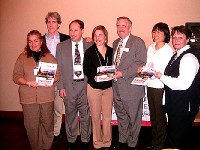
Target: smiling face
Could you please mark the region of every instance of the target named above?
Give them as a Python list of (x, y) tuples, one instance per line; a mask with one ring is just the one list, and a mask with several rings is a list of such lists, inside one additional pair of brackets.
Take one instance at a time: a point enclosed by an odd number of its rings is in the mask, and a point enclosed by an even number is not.
[(159, 30), (154, 30), (156, 31), (152, 31), (152, 38), (154, 42), (159, 43), (164, 42), (165, 41), (165, 37), (164, 32)]
[(106, 36), (102, 30), (96, 30), (94, 34), (94, 35), (93, 39), (96, 45), (99, 46), (105, 45), (105, 43), (106, 39), (107, 41)]
[(28, 44), (31, 50), (36, 52), (40, 50), (41, 50), (42, 41), (43, 40), (39, 39), (39, 36), (34, 34), (33, 34), (29, 36), (28, 39)]
[(116, 24), (117, 28), (117, 32), (118, 36), (122, 39), (126, 38), (131, 32), (132, 27), (128, 20), (126, 19), (119, 19)]
[(69, 33), (70, 37), (73, 42), (79, 42), (81, 40), (82, 36), (83, 32), (84, 34), (84, 29), (81, 29), (79, 23), (75, 22), (72, 22), (70, 25), (69, 29)]
[(47, 25), (48, 33), (51, 35), (55, 35), (58, 31), (59, 26), (60, 28), (60, 24), (58, 24), (57, 19), (53, 17), (49, 17), (47, 20)]
[(190, 41), (189, 40), (186, 36), (185, 34), (181, 33), (176, 31), (172, 37), (172, 42), (173, 46), (176, 51), (181, 49), (182, 48), (186, 45), (188, 45), (186, 44)]

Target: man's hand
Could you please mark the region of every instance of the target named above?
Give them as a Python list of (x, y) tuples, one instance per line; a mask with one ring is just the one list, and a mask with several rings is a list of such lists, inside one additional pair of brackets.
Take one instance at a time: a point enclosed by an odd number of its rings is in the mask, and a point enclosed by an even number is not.
[(123, 76), (121, 72), (120, 71), (116, 71), (113, 77), (114, 78), (119, 79), (117, 78), (122, 78)]
[(141, 71), (143, 67), (144, 66), (139, 66), (137, 70), (137, 73), (141, 72)]
[(93, 39), (89, 37), (87, 37), (85, 38), (86, 42), (89, 42), (87, 43), (92, 42), (93, 42)]
[(65, 89), (61, 89), (60, 91), (59, 89), (59, 95), (63, 100), (66, 95)]

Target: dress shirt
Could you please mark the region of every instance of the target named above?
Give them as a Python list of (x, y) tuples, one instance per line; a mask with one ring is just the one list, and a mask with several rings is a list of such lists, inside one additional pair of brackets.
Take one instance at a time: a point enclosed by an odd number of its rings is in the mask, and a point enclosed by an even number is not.
[[(81, 71), (82, 72), (80, 76), (78, 77), (74, 76), (75, 78), (73, 79), (83, 79), (84, 78), (83, 67), (84, 52), (83, 47), (83, 39), (82, 39), (77, 43), (72, 41), (72, 53), (73, 67), (74, 72), (77, 71)], [(76, 46), (74, 45), (78, 44), (78, 49), (80, 53), (81, 61), (81, 65), (74, 65), (74, 61), (75, 51)]]
[[(182, 58), (180, 62), (179, 71), (179, 76), (177, 78), (164, 75), (161, 76), (160, 80), (167, 86), (173, 90), (184, 90), (188, 89), (191, 85), (197, 73), (199, 68), (199, 64), (198, 60), (193, 54), (189, 53), (186, 53)], [(190, 47), (188, 44), (181, 49), (177, 51), (177, 57), (181, 55), (180, 54), (189, 49)]]
[(56, 47), (59, 42), (60, 44), (60, 36), (58, 32), (56, 35), (52, 36), (54, 37), (48, 35), (48, 33), (45, 34), (46, 44), (47, 46), (53, 56), (55, 57), (56, 53)]
[[(156, 43), (154, 43), (150, 45), (147, 52), (147, 61), (146, 66), (152, 67), (156, 72), (161, 72), (163, 74), (166, 67), (173, 54), (173, 50), (166, 42), (164, 46), (157, 50), (155, 48)], [(150, 80), (147, 85), (148, 87), (157, 88), (164, 88), (164, 85), (159, 79), (152, 76)]]
[[(122, 48), (120, 50), (120, 60), (123, 53), (125, 46), (129, 38), (130, 34), (124, 39), (120, 39), (121, 42), (122, 40)], [(115, 61), (116, 58), (117, 52), (117, 50), (115, 50), (114, 58), (115, 58), (113, 61)], [(119, 41), (117, 48), (118, 50), (119, 44), (120, 42)], [(112, 63), (115, 64), (115, 62)]]

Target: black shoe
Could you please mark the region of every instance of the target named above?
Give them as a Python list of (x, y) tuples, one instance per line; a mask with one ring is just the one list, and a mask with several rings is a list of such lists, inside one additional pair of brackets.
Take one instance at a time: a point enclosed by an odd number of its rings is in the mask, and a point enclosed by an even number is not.
[(110, 147), (102, 147), (101, 150), (110, 150)]
[(135, 147), (130, 147), (128, 146), (127, 150), (135, 150)]
[(113, 146), (113, 150), (119, 150), (127, 144), (125, 143), (118, 142)]
[(151, 145), (147, 146), (146, 145), (146, 150), (153, 150), (154, 147)]
[(59, 141), (62, 137), (62, 135), (60, 133), (58, 136), (54, 136), (53, 141), (54, 142), (55, 142)]
[(68, 149), (67, 147), (67, 150), (75, 150), (75, 145), (77, 144), (69, 142), (67, 144)]
[(90, 150), (90, 143), (88, 142), (82, 142), (82, 150)]

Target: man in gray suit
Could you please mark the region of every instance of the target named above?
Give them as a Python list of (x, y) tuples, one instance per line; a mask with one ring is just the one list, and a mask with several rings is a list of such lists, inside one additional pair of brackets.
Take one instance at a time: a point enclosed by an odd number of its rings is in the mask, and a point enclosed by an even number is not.
[(142, 99), (144, 95), (144, 86), (131, 85), (132, 80), (137, 74), (137, 70), (139, 66), (143, 66), (146, 64), (147, 52), (144, 41), (142, 39), (131, 34), (132, 24), (131, 20), (127, 17), (118, 17), (116, 25), (119, 38), (113, 42), (113, 51), (114, 49), (113, 58), (113, 62), (116, 66), (117, 70), (114, 76), (113, 84), (114, 96), (114, 106), (117, 117), (118, 123), (119, 137), (119, 141), (115, 146), (114, 144), (114, 149), (119, 150), (127, 144), (129, 150), (134, 150), (137, 143), (140, 130), (141, 126), (142, 112)]
[(87, 80), (83, 73), (83, 59), (85, 50), (89, 48), (93, 44), (87, 42), (81, 37), (84, 32), (84, 22), (80, 20), (73, 20), (69, 25), (69, 31), (70, 39), (60, 43), (57, 45), (56, 56), (59, 68), (61, 72), (61, 76), (60, 80), (57, 84), (60, 96), (64, 101), (65, 107), (65, 111), (66, 121), (65, 119), (66, 127), (66, 131), (69, 149), (71, 150), (75, 149), (75, 143), (77, 138), (78, 130), (78, 124), (77, 115), (79, 110), (80, 120), (80, 131), (83, 150), (89, 150), (89, 144), (91, 132), (91, 128), (90, 115), (89, 107), (86, 95)]

